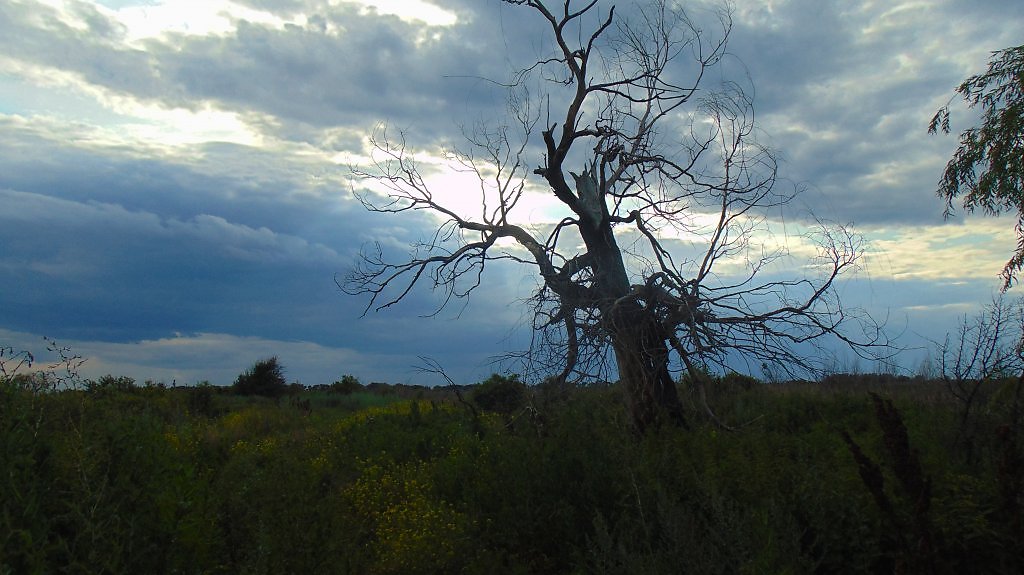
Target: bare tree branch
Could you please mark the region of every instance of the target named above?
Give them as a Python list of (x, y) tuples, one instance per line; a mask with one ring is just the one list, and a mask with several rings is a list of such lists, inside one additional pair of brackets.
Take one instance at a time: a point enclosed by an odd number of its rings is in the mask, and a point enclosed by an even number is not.
[[(528, 360), (561, 380), (618, 376), (627, 392), (634, 420), (641, 429), (663, 419), (684, 422), (673, 374), (744, 364), (769, 365), (788, 373), (814, 369), (816, 360), (803, 354), (826, 337), (867, 355), (888, 351), (883, 330), (864, 313), (841, 305), (836, 282), (860, 266), (860, 239), (846, 228), (817, 221), (818, 233), (789, 240), (804, 245), (814, 241), (817, 251), (795, 279), (780, 278), (781, 264), (792, 257), (784, 242), (773, 241), (767, 214), (791, 201), (794, 195), (776, 190), (777, 162), (773, 153), (758, 143), (752, 97), (740, 85), (728, 82), (711, 90), (703, 86), (707, 71), (723, 58), (733, 22), (727, 10), (719, 13), (720, 37), (712, 40), (687, 14), (665, 0), (652, 0), (625, 19), (611, 9), (601, 13), (596, 1), (562, 0), (558, 9), (540, 0), (503, 0), (537, 14), (549, 30), (551, 53), (512, 75), (509, 123), (475, 127), (466, 134), (471, 150), (444, 153), (445, 161), (479, 180), (479, 213), (472, 219), (434, 193), (401, 135), (392, 141), (383, 127), (372, 136), (374, 166), (354, 168), (353, 174), (374, 186), (359, 197), (368, 210), (390, 214), (422, 210), (436, 218), (436, 234), (417, 244), (399, 264), (386, 261), (381, 246), (371, 246), (342, 286), (348, 293), (369, 295), (367, 309), (385, 309), (404, 299), (418, 283), (443, 292), (443, 304), (477, 290), (488, 260), (507, 260), (534, 268), (541, 282), (532, 299), (536, 345)], [(528, 194), (549, 193), (567, 211), (550, 223), (525, 224), (518, 208)], [(541, 85), (548, 119), (543, 122), (527, 88), (533, 78)], [(530, 162), (534, 138), (543, 146), (541, 162)], [(550, 121), (553, 100), (563, 106)]]

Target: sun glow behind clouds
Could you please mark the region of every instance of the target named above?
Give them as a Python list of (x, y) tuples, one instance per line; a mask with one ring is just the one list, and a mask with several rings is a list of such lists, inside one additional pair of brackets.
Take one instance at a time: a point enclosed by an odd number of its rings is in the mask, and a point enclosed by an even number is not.
[(243, 20), (274, 28), (281, 28), (289, 22), (270, 13), (249, 8), (224, 0), (175, 0), (171, 2), (163, 2), (152, 5), (132, 6), (124, 7), (115, 11), (114, 16), (127, 28), (127, 39), (132, 43), (173, 33), (187, 35), (223, 35), (234, 31), (239, 20)]
[(420, 21), (433, 26), (453, 26), (457, 21), (456, 15), (437, 6), (420, 0), (355, 0), (355, 3), (361, 4), (374, 9), (381, 14), (394, 15), (406, 20)]
[(126, 122), (119, 127), (119, 132), (129, 134), (132, 139), (142, 141), (156, 141), (167, 147), (179, 147), (210, 142), (226, 142), (259, 147), (265, 143), (264, 137), (249, 127), (237, 113), (207, 108), (197, 110), (169, 109), (132, 101), (128, 106), (131, 116), (140, 119), (134, 122)]
[[(362, 11), (396, 16), (406, 21), (429, 26), (449, 26), (456, 22), (455, 14), (419, 0), (356, 0), (349, 2), (328, 1), (306, 13), (297, 11), (292, 13), (256, 9), (228, 0), (160, 0), (152, 2), (109, 0), (93, 4), (61, 0), (38, 0), (53, 11), (49, 16), (74, 30), (89, 31), (100, 20), (106, 20), (104, 40), (118, 50), (146, 50), (149, 42), (169, 42), (176, 36), (216, 36), (232, 34), (243, 21), (271, 29), (282, 29), (290, 25), (306, 27), (315, 13), (336, 10), (340, 4), (363, 6)], [(259, 147), (272, 144), (257, 125), (247, 121), (245, 115), (201, 102), (187, 108), (173, 108), (143, 100), (91, 82), (79, 73), (39, 64), (28, 66), (17, 60), (0, 57), (0, 71), (29, 82), (32, 90), (57, 89), (79, 100), (75, 108), (62, 111), (46, 110), (44, 119), (91, 123), (95, 134), (110, 145), (143, 144), (145, 148), (179, 149), (207, 142), (226, 142)], [(44, 18), (35, 24), (42, 29), (50, 26)]]
[[(428, 195), (433, 202), (469, 222), (495, 222), (499, 201), (497, 168), (493, 164), (479, 163), (476, 171), (441, 153), (406, 149), (404, 158), (414, 164), (422, 179), (417, 181), (418, 190), (398, 181), (390, 182), (370, 177), (354, 180), (353, 187), (369, 192), (377, 205), (384, 206), (396, 199), (400, 200), (391, 208), (402, 208), (409, 205), (408, 197), (424, 199)], [(821, 257), (820, 230), (774, 221), (769, 218), (738, 216), (729, 225), (727, 234), (719, 239), (733, 246), (714, 260), (715, 273), (726, 276), (745, 277), (753, 265), (767, 265), (766, 271), (786, 270), (798, 266), (812, 276), (827, 267)], [(706, 209), (693, 209), (675, 217), (673, 221), (648, 222), (655, 236), (677, 256), (684, 275), (695, 272), (709, 247), (718, 225), (720, 214)], [(543, 244), (555, 225), (574, 214), (552, 194), (539, 178), (527, 175), (523, 195), (509, 212), (507, 222), (524, 228)], [(620, 245), (625, 251), (653, 262), (648, 241), (628, 224), (617, 228)], [(372, 144), (367, 140), (364, 154), (344, 156), (372, 174), (374, 161), (385, 162), (392, 158), (380, 151), (374, 152)], [(581, 239), (575, 232), (563, 230), (558, 248), (564, 253), (586, 250)], [(529, 260), (529, 255), (511, 238), (502, 238), (495, 244), (500, 248), (517, 252)], [(449, 221), (449, 215), (423, 207), (421, 215), (435, 218), (438, 224)], [(475, 234), (467, 231), (466, 241), (473, 241)]]
[[(165, 0), (149, 4), (122, 6), (104, 10), (125, 27), (127, 40), (131, 43), (138, 44), (143, 40), (174, 34), (195, 35), (225, 35), (235, 31), (238, 21), (245, 21), (267, 27), (281, 29), (287, 25), (308, 26), (309, 20), (308, 15), (303, 13), (290, 14), (286, 17), (271, 12), (240, 5), (229, 0)], [(431, 26), (450, 26), (456, 24), (457, 16), (453, 13), (420, 0), (356, 0), (346, 3), (364, 6), (366, 11), (374, 11), (383, 15), (393, 15), (407, 21), (421, 23)], [(340, 3), (332, 1), (318, 9), (329, 10)], [(59, 0), (48, 0), (58, 6), (63, 3)]]
[[(505, 173), (499, 174), (495, 166), (488, 163), (478, 163), (479, 174), (443, 152), (406, 150), (405, 159), (414, 163), (421, 178), (422, 190), (417, 191), (400, 182), (392, 184), (370, 178), (363, 178), (356, 182), (357, 186), (369, 190), (381, 198), (397, 193), (388, 187), (394, 185), (402, 191), (397, 195), (408, 194), (413, 197), (422, 197), (424, 192), (438, 205), (468, 221), (483, 222), (496, 216), (500, 196), (497, 179), (504, 184)], [(508, 213), (508, 223), (519, 225), (537, 225), (554, 224), (572, 213), (538, 182), (527, 177), (522, 196)], [(373, 145), (367, 140), (364, 155), (337, 154), (336, 161), (357, 164), (371, 174), (377, 171), (373, 166), (374, 162), (395, 161), (383, 152), (373, 150)], [(511, 191), (521, 180), (514, 177), (506, 188)]]
[(77, 104), (64, 110), (49, 110), (39, 113), (28, 110), (22, 116), (44, 124), (67, 122), (79, 128), (79, 137), (83, 130), (89, 132), (89, 145), (104, 146), (127, 146), (140, 149), (171, 149), (214, 141), (256, 146), (263, 144), (263, 136), (249, 126), (238, 113), (201, 106), (191, 110), (164, 107), (153, 103), (145, 102), (88, 82), (75, 73), (48, 67), (28, 67), (0, 57), (0, 69), (27, 80), (33, 87), (27, 89), (44, 91), (55, 89), (74, 96)]

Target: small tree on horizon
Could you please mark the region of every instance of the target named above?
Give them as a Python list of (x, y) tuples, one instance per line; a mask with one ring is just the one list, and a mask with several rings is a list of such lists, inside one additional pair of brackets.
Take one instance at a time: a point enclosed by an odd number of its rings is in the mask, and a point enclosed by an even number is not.
[(363, 390), (366, 387), (361, 383), (357, 377), (350, 374), (344, 374), (340, 380), (334, 382), (331, 386), (331, 390), (335, 392), (347, 395)]
[(274, 398), (284, 395), (288, 389), (288, 385), (284, 376), (284, 369), (276, 356), (257, 361), (252, 367), (239, 375), (233, 386), (235, 392), (242, 395), (256, 395)]
[(495, 373), (475, 386), (471, 392), (471, 400), (482, 409), (508, 415), (521, 408), (526, 403), (528, 396), (526, 385), (520, 381), (518, 375), (514, 374), (507, 376)]

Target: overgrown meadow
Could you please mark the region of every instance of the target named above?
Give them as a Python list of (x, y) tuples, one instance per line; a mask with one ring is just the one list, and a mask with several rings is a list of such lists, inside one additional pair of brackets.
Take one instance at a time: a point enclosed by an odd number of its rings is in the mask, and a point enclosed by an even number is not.
[(352, 378), (333, 386), (269, 398), (206, 385), (171, 388), (111, 377), (63, 389), (42, 376), (6, 375), (0, 396), (0, 574), (61, 573), (330, 573), (334, 574), (499, 573), (1023, 573), (1021, 387), (1018, 380), (982, 381), (967, 412), (943, 382), (863, 375), (835, 377), (819, 383), (763, 384), (739, 377), (717, 378), (708, 401), (731, 432), (705, 419), (686, 381), (679, 388), (691, 402), (689, 430), (668, 425), (641, 435), (632, 432), (621, 392), (615, 386), (526, 388), (514, 378), (497, 377), (459, 391), (395, 386), (362, 387)]

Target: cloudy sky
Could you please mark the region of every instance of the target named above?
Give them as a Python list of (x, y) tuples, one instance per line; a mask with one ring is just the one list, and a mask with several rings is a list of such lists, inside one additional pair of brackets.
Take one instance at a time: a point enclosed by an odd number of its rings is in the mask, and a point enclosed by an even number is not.
[[(503, 96), (493, 83), (545, 52), (544, 28), (534, 13), (493, 0), (4, 0), (0, 9), (0, 344), (42, 353), (47, 335), (87, 358), (85, 375), (117, 374), (160, 381), (227, 383), (261, 356), (279, 355), (291, 380), (326, 384), (349, 372), (364, 381), (434, 383), (434, 379), (415, 370), (420, 355), (433, 357), (459, 379), (471, 381), (495, 370), (491, 357), (520, 349), (529, 342), (520, 301), (534, 285), (534, 279), (500, 268), (484, 279), (486, 291), (431, 318), (437, 298), (423, 289), (389, 311), (362, 315), (366, 300), (342, 294), (336, 285), (367, 241), (404, 246), (430, 233), (427, 215), (388, 217), (367, 213), (352, 195), (367, 185), (351, 177), (350, 167), (366, 156), (367, 135), (382, 121), (406, 131), (409, 144), (427, 157), (462, 141), (460, 127), (504, 112)], [(962, 79), (983, 69), (992, 51), (1024, 42), (1024, 4), (1016, 0), (735, 0), (730, 55), (711, 80), (738, 80), (752, 87), (763, 140), (780, 154), (782, 184), (805, 189), (800, 201), (825, 218), (853, 224), (867, 241), (867, 266), (842, 289), (847, 302), (885, 318), (906, 351), (899, 361), (913, 371), (926, 355), (922, 343), (953, 328), (958, 317), (991, 300), (999, 285), (998, 273), (1014, 247), (1012, 219), (944, 218), (934, 187), (956, 139), (925, 134), (928, 121)], [(954, 104), (952, 122), (956, 132), (975, 118)], [(708, 2), (688, 4), (698, 20), (711, 13)]]

